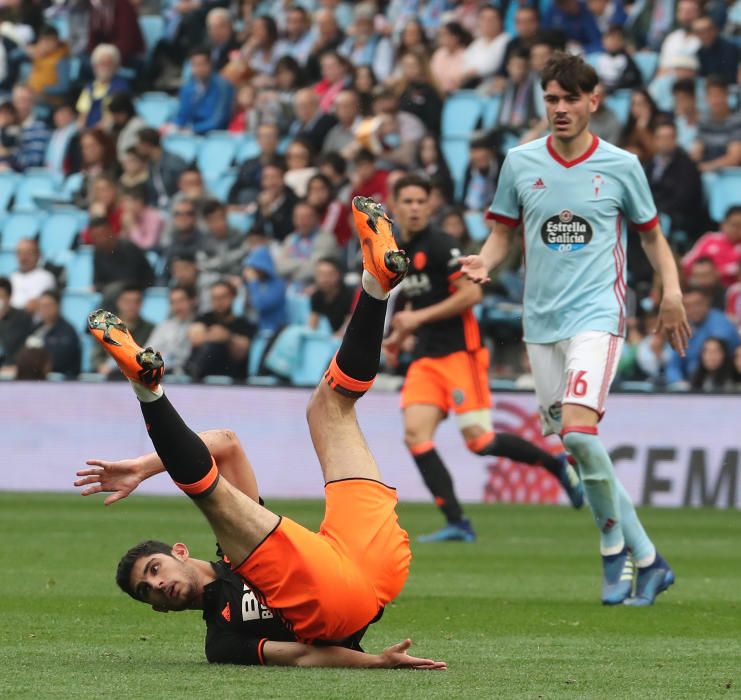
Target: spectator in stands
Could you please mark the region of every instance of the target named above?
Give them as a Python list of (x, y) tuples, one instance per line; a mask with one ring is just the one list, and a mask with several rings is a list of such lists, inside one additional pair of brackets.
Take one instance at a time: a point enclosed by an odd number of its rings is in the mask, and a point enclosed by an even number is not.
[(229, 282), (220, 281), (212, 285), (210, 292), (212, 310), (198, 317), (187, 332), (192, 346), (192, 353), (187, 365), (188, 372), (196, 381), (210, 375), (228, 376), (237, 379), (245, 379), (247, 372), (247, 359), (251, 339), (255, 332), (255, 327), (244, 318), (233, 313), (233, 305), (237, 295), (236, 290)]
[(146, 187), (143, 183), (124, 189), (121, 199), (121, 238), (129, 240), (142, 250), (151, 250), (159, 247), (161, 237), (165, 227), (165, 219), (157, 208), (148, 205), (148, 195)]
[(354, 66), (369, 66), (378, 80), (383, 81), (390, 76), (393, 66), (393, 46), (388, 38), (377, 33), (374, 25), (375, 9), (372, 4), (361, 2), (355, 8), (353, 25), (348, 32), (348, 36), (341, 46), (339, 52), (348, 58)]
[(131, 188), (140, 186), (144, 186), (148, 203), (152, 204), (156, 203), (153, 192), (148, 189), (149, 173), (148, 163), (146, 162), (135, 146), (128, 149), (124, 154), (120, 161), (122, 173), (119, 179), (120, 185), (124, 188)]
[(213, 199), (213, 195), (208, 190), (206, 186), (202, 175), (199, 169), (195, 166), (191, 166), (182, 171), (178, 179), (178, 191), (175, 197), (183, 196), (192, 202), (196, 208), (197, 216), (201, 218), (204, 205), (209, 200)]
[(539, 117), (536, 99), (535, 84), (536, 77), (530, 69), (530, 58), (528, 49), (520, 49), (510, 55), (507, 65), (507, 73), (508, 77), (502, 91), (500, 107), (497, 116), (492, 135), (497, 144), (497, 150), (502, 153), (506, 152), (506, 136), (513, 136), (518, 142), (528, 130), (536, 126)]
[(321, 80), (314, 85), (314, 89), (320, 99), (318, 108), (325, 113), (332, 113), (336, 97), (344, 90), (349, 87), (352, 81), (352, 67), (347, 59), (334, 51), (326, 51), (320, 58)]
[(399, 108), (399, 101), (393, 91), (386, 89), (379, 89), (374, 93), (373, 106), (374, 116), (381, 118), (372, 124), (377, 125), (368, 146), (379, 159), (379, 164), (384, 167), (391, 168), (397, 166), (405, 168), (412, 162), (420, 140), (425, 135), (425, 127), (422, 121), (416, 116)]
[(382, 203), (386, 203), (389, 197), (389, 191), (387, 183), (389, 174), (387, 170), (377, 168), (375, 155), (364, 147), (353, 158), (354, 169), (351, 179), (351, 190), (350, 200), (357, 196), (369, 197)]
[(10, 280), (5, 277), (0, 277), (0, 367), (13, 367), (18, 353), (22, 348), (33, 327), (32, 315), (21, 309), (14, 308), (10, 303), (13, 290)]
[(195, 289), (197, 294), (197, 310), (204, 312), (210, 309), (211, 301), (211, 296), (209, 286), (200, 276), (195, 254), (185, 254), (172, 258), (170, 262), (170, 276), (169, 285), (171, 288), (179, 286), (184, 287), (191, 287)]
[(258, 156), (245, 160), (239, 168), (236, 179), (229, 192), (228, 198), (229, 204), (246, 204), (255, 201), (260, 190), (263, 165), (279, 158), (278, 151), (280, 141), (278, 127), (274, 124), (265, 123), (257, 127), (256, 138), (260, 151)]
[(245, 262), (244, 277), (250, 306), (257, 313), (257, 330), (275, 332), (284, 326), (287, 321), (286, 298), (286, 284), (277, 272), (272, 256), (268, 247), (263, 245), (252, 250)]
[(53, 173), (65, 176), (77, 169), (74, 161), (79, 159), (79, 127), (77, 121), (78, 116), (74, 105), (63, 103), (53, 109), (53, 121), (54, 127), (46, 150), (44, 166)]
[(293, 230), (275, 251), (275, 262), (278, 273), (289, 281), (294, 288), (301, 290), (313, 281), (314, 267), (318, 260), (331, 255), (336, 249), (336, 242), (334, 236), (330, 233), (321, 229), (319, 216), (316, 210), (303, 199), (296, 203), (293, 212)]
[(71, 324), (60, 315), (60, 297), (57, 291), (49, 290), (42, 293), (38, 299), (37, 316), (39, 320), (29, 337), (37, 339), (50, 354), (52, 360), (51, 371), (71, 377), (75, 377), (80, 373), (81, 353), (80, 341), (77, 333)]
[(452, 199), (454, 192), (454, 184), (448, 166), (440, 148), (438, 140), (435, 136), (428, 134), (420, 140), (414, 163), (414, 166), (419, 173), (429, 179), (438, 181), (446, 192), (447, 198)]
[(237, 90), (234, 110), (228, 127), (228, 131), (235, 134), (254, 133), (259, 127), (261, 119), (260, 112), (257, 107), (257, 89), (255, 85), (251, 83), (244, 83), (239, 86)]
[(465, 64), (466, 49), (472, 41), (472, 37), (464, 27), (457, 22), (448, 22), (441, 27), (437, 37), (437, 47), (432, 56), (430, 66), (431, 73), (435, 76), (441, 89), (446, 93), (450, 93), (459, 89), (463, 82), (466, 69)]
[(236, 62), (235, 71), (251, 72), (263, 77), (269, 77), (274, 75), (277, 63), (281, 55), (278, 51), (278, 30), (275, 20), (270, 16), (259, 16), (254, 18), (250, 29), (250, 33), (238, 56), (233, 57), (232, 61)]
[(138, 132), (147, 127), (146, 122), (140, 117), (136, 113), (133, 101), (130, 95), (126, 93), (114, 93), (108, 103), (108, 112), (110, 116), (110, 131), (116, 141), (117, 157), (120, 162), (129, 148), (135, 148), (138, 142)]
[[(421, 51), (429, 62), (432, 53), (430, 43), (426, 35), (426, 30), (419, 15), (413, 11), (409, 13), (402, 24), (393, 19), (392, 9), (390, 7), (386, 14), (393, 27), (401, 27), (400, 31), (395, 32), (397, 38), (395, 47), (394, 58), (396, 69), (389, 80), (394, 80), (398, 74), (398, 65), (406, 54), (415, 50)], [(432, 4), (444, 3), (448, 0), (432, 0)], [(409, 0), (396, 0), (396, 2), (409, 2)]]
[(649, 92), (661, 111), (670, 112), (674, 109), (672, 89), (675, 82), (688, 79), (695, 83), (698, 76), (699, 62), (695, 54), (689, 55), (680, 54), (673, 57), (668, 65), (668, 70), (656, 75), (649, 85)]
[(731, 110), (728, 103), (728, 85), (722, 77), (712, 76), (706, 80), (706, 98), (708, 109), (708, 116), (699, 121), (697, 139), (690, 154), (697, 163), (701, 172), (711, 172), (741, 165), (741, 112)]
[[(112, 233), (117, 236), (121, 234), (122, 224), (122, 210), (119, 198), (119, 192), (116, 179), (106, 173), (96, 176), (89, 189), (89, 195), (88, 210), (91, 218), (106, 218)], [(82, 233), (80, 239), (83, 244), (91, 244), (89, 232), (87, 230)]]
[(233, 30), (231, 17), (228, 9), (221, 7), (213, 7), (206, 16), (207, 39), (207, 47), (209, 51), (211, 64), (215, 72), (219, 72), (227, 65), (231, 53), (240, 49), (239, 44)]
[(469, 147), (469, 162), (464, 179), (462, 202), (467, 210), (476, 211), (484, 211), (493, 199), (499, 170), (496, 154), (490, 140), (486, 138), (480, 138), (472, 141)]
[(281, 241), (292, 231), (292, 223), (293, 211), (297, 198), (291, 189), (284, 184), (285, 167), (281, 161), (276, 159), (263, 165), (261, 177), (261, 189), (257, 198), (257, 210), (254, 223), (254, 228), (262, 232), (272, 240)]
[(169, 374), (181, 375), (185, 373), (185, 368), (192, 350), (189, 338), (189, 330), (194, 320), (196, 314), (198, 298), (195, 287), (191, 286), (176, 285), (169, 290), (170, 309), (167, 318), (156, 325), (146, 341), (145, 345), (157, 348), (161, 353), (165, 362), (166, 370)]
[(9, 276), (12, 287), (12, 294), (11, 303), (13, 307), (24, 310), (35, 315), (40, 295), (45, 291), (55, 289), (57, 285), (53, 274), (40, 265), (41, 256), (37, 240), (30, 238), (19, 240), (16, 249), (16, 254), (18, 269)]
[[(143, 302), (143, 295), (142, 288), (133, 284), (129, 284), (121, 288), (115, 299), (115, 313), (126, 325), (133, 339), (142, 346), (150, 336), (154, 328), (153, 324), (140, 316)], [(93, 345), (90, 357), (90, 365), (98, 374), (115, 381), (123, 377), (117, 370), (116, 364), (100, 344)]]
[(322, 149), (323, 153), (334, 152), (340, 153), (344, 157), (351, 157), (359, 146), (355, 136), (356, 129), (361, 120), (360, 113), (360, 104), (358, 95), (353, 89), (347, 89), (340, 92), (334, 100), (334, 109), (337, 120), (337, 124), (332, 127), (325, 138)]
[(738, 332), (732, 322), (727, 318), (723, 312), (711, 307), (711, 299), (705, 290), (690, 287), (684, 292), (684, 303), (688, 319), (692, 332), (684, 358), (674, 351), (666, 371), (666, 380), (670, 388), (683, 389), (688, 388), (688, 382), (699, 366), (703, 345), (708, 338), (715, 337), (725, 342), (730, 351), (734, 351), (741, 342)]
[(203, 246), (204, 236), (198, 224), (198, 212), (194, 202), (182, 194), (178, 194), (173, 200), (171, 212), (171, 221), (163, 236), (165, 265), (165, 277), (169, 279), (171, 260), (186, 255), (192, 255), (196, 256)]
[(302, 137), (307, 139), (311, 145), (314, 152), (321, 152), (327, 134), (337, 122), (336, 116), (323, 113), (320, 109), (320, 99), (317, 93), (310, 88), (303, 88), (296, 93), (293, 104), (296, 117), (289, 129), (289, 135), (294, 138)]
[(94, 246), (93, 265), (93, 284), (95, 289), (103, 295), (102, 307), (110, 309), (123, 288), (133, 285), (143, 289), (152, 285), (154, 281), (154, 273), (143, 251), (130, 241), (117, 238), (110, 229), (108, 222), (105, 218), (95, 218), (90, 221), (89, 231)]
[(313, 164), (314, 158), (311, 145), (307, 139), (303, 138), (297, 138), (288, 144), (285, 154), (286, 170), (284, 177), (284, 182), (299, 198), (303, 198), (306, 193), (306, 188), (309, 180), (317, 171)]
[(16, 358), (16, 370), (14, 378), (19, 381), (44, 381), (52, 370), (53, 361), (52, 357), (48, 350), (41, 345), (40, 341), (34, 338), (29, 338), (26, 345), (20, 350)]
[(475, 254), (479, 252), (481, 245), (471, 238), (465, 218), (464, 211), (458, 207), (450, 207), (442, 211), (440, 219), (440, 230), (453, 238), (458, 242), (458, 246), (463, 256)]
[(674, 104), (675, 121), (677, 129), (677, 141), (682, 148), (689, 153), (696, 140), (699, 121), (699, 111), (697, 107), (695, 92), (695, 81), (691, 79), (676, 80), (672, 87), (672, 93)]
[(622, 0), (587, 0), (586, 4), (589, 11), (595, 19), (600, 32), (604, 37), (611, 27), (617, 26), (622, 27), (626, 22), (628, 15), (624, 9)]
[(710, 297), (712, 307), (719, 310), (724, 311), (726, 307), (725, 289), (721, 281), (721, 277), (711, 258), (701, 257), (693, 262), (686, 277), (686, 280), (689, 286), (702, 290)]
[(636, 154), (641, 162), (645, 164), (650, 158), (653, 152), (653, 132), (661, 115), (656, 104), (647, 90), (642, 88), (634, 91), (631, 97), (631, 104), (628, 119), (622, 133), (620, 146), (629, 151)]
[(326, 153), (319, 157), (318, 162), (319, 173), (325, 175), (331, 183), (335, 199), (341, 202), (350, 202), (351, 185), (349, 177), (347, 175), (347, 160), (338, 153), (334, 152)]
[(34, 105), (35, 99), (34, 94), (28, 86), (16, 85), (12, 92), (12, 102), (15, 109), (20, 130), (20, 138), (19, 145), (15, 158), (16, 167), (20, 170), (24, 170), (30, 167), (39, 167), (43, 165), (47, 147), (51, 134), (46, 124), (34, 115)]
[(344, 282), (342, 270), (338, 261), (333, 257), (324, 257), (317, 261), (314, 270), (314, 290), (310, 299), (310, 314), (306, 325), (313, 329), (317, 329), (321, 318), (326, 319), (335, 337), (342, 337), (351, 315), (355, 294)]
[(692, 34), (698, 38), (700, 45), (697, 54), (700, 64), (700, 76), (707, 77), (714, 75), (720, 75), (729, 85), (738, 82), (741, 75), (739, 68), (740, 51), (735, 44), (721, 36), (717, 27), (710, 16), (704, 15), (694, 20), (692, 24)]
[(205, 277), (210, 275), (212, 280), (227, 277), (239, 277), (242, 270), (242, 262), (246, 254), (245, 236), (229, 226), (227, 215), (227, 206), (216, 200), (207, 200), (203, 208), (203, 217), (205, 224), (205, 233), (201, 248), (196, 255), (201, 275)]
[(102, 44), (113, 45), (116, 49), (123, 65), (135, 67), (145, 51), (145, 45), (138, 19), (137, 11), (131, 0), (103, 0), (90, 3), (88, 52), (92, 52), (94, 64), (95, 50)]
[(278, 60), (275, 71), (275, 77), (271, 82), (272, 90), (261, 90), (258, 102), (261, 115), (261, 120), (278, 124), (282, 133), (288, 133), (295, 120), (294, 102), (297, 94), (300, 89), (306, 86), (306, 81), (301, 68), (294, 58), (290, 56), (283, 56)]
[(502, 16), (500, 9), (492, 5), (483, 5), (479, 11), (477, 33), (476, 39), (466, 47), (464, 59), (464, 69), (461, 86), (466, 87), (472, 87), (478, 84), (481, 80), (496, 74), (502, 67), (507, 46), (511, 37), (503, 31)]
[(537, 8), (527, 3), (523, 4), (517, 4), (514, 16), (514, 35), (510, 40), (507, 46), (501, 68), (499, 72), (502, 76), (506, 76), (506, 65), (509, 58), (514, 52), (520, 49), (531, 49), (540, 30), (540, 22)]
[(80, 153), (79, 170), (83, 176), (82, 184), (79, 190), (74, 196), (75, 203), (80, 207), (87, 207), (93, 183), (98, 176), (105, 175), (112, 175), (115, 168), (115, 145), (111, 137), (99, 128), (93, 128), (84, 131), (80, 136)]
[(696, 165), (685, 151), (677, 144), (677, 129), (672, 121), (665, 119), (656, 121), (653, 131), (653, 155), (645, 162), (644, 167), (658, 211), (670, 217), (672, 231), (681, 231), (688, 235), (693, 240), (707, 227), (708, 217), (703, 203), (704, 199), (701, 177)]
[(619, 89), (630, 89), (640, 87), (643, 82), (640, 70), (626, 49), (624, 32), (621, 26), (616, 25), (609, 28), (603, 37), (604, 51), (599, 56), (595, 67), (602, 83), (605, 87), (607, 95)]
[(69, 64), (69, 48), (66, 42), (60, 40), (58, 30), (52, 26), (44, 26), (39, 33), (36, 43), (25, 47), (25, 51), (33, 63), (26, 84), (34, 93), (39, 103), (49, 106), (59, 105), (65, 98), (70, 89)]
[(83, 90), (78, 99), (76, 107), (79, 115), (78, 119), (81, 126), (89, 128), (98, 125), (102, 120), (106, 125), (110, 118), (108, 110), (108, 106), (112, 96), (116, 93), (128, 93), (130, 89), (127, 80), (117, 75), (121, 60), (118, 49), (110, 44), (101, 44), (96, 47), (91, 56), (93, 79)]
[(402, 112), (417, 116), (424, 125), (427, 131), (439, 136), (443, 107), (442, 94), (430, 70), (429, 59), (423, 49), (416, 48), (407, 52), (401, 60), (401, 75), (394, 87), (398, 98), (398, 107)]
[(313, 36), (311, 30), (311, 18), (307, 10), (299, 5), (291, 5), (286, 12), (285, 36), (277, 43), (276, 52), (279, 56), (291, 56), (302, 66), (306, 65), (313, 46)]
[(701, 45), (699, 38), (691, 32), (693, 23), (700, 15), (700, 4), (698, 0), (678, 0), (676, 7), (676, 29), (668, 34), (662, 42), (659, 60), (659, 74), (667, 73), (671, 70), (674, 59), (679, 56), (694, 56), (698, 51)]
[(712, 392), (732, 391), (735, 387), (734, 376), (733, 356), (724, 340), (720, 338), (710, 337), (705, 340), (702, 346), (700, 360), (697, 368), (693, 373), (690, 379), (690, 387), (693, 391)]
[(373, 93), (377, 86), (378, 82), (371, 66), (355, 66), (353, 89), (357, 92), (360, 104), (360, 112), (364, 117), (368, 117), (372, 115)]
[(152, 194), (152, 199), (160, 209), (165, 208), (169, 205), (170, 199), (178, 190), (178, 180), (181, 174), (186, 168), (187, 164), (181, 157), (165, 151), (162, 147), (159, 133), (154, 129), (147, 128), (138, 132), (137, 152), (148, 162), (149, 176), (148, 187)]
[(542, 16), (542, 28), (558, 30), (564, 33), (568, 41), (581, 47), (586, 54), (598, 52), (602, 49), (601, 33), (594, 17), (587, 8), (586, 3), (579, 0), (554, 0)]
[(11, 102), (4, 102), (0, 104), (0, 171), (14, 171), (16, 167), (16, 159), (20, 143), (20, 126), (15, 108)]
[(741, 205), (735, 205), (728, 208), (725, 215), (719, 232), (708, 232), (700, 238), (682, 260), (682, 269), (686, 277), (689, 275), (692, 265), (700, 259), (709, 259), (714, 265), (721, 277), (722, 284), (726, 287), (730, 287), (736, 280), (741, 268)]
[(173, 123), (180, 130), (201, 135), (217, 129), (226, 129), (229, 123), (234, 99), (234, 91), (232, 85), (213, 71), (208, 49), (196, 49), (190, 52), (191, 78), (183, 84), (179, 96), (179, 108)]
[(618, 145), (620, 141), (623, 127), (614, 112), (607, 106), (603, 87), (598, 85), (596, 91), (598, 102), (596, 110), (590, 115), (590, 131), (603, 140), (614, 145)]
[(322, 78), (320, 62), (322, 55), (326, 52), (336, 52), (344, 41), (345, 36), (338, 23), (334, 12), (329, 9), (323, 8), (316, 11), (314, 15), (314, 24), (315, 36), (306, 65), (306, 74), (310, 82), (317, 82)]
[(332, 184), (328, 177), (318, 172), (308, 182), (306, 196), (306, 200), (318, 213), (320, 221), (320, 228), (333, 234), (338, 245), (343, 246), (350, 240), (352, 234), (349, 223), (350, 210), (349, 206), (336, 199), (334, 196)]

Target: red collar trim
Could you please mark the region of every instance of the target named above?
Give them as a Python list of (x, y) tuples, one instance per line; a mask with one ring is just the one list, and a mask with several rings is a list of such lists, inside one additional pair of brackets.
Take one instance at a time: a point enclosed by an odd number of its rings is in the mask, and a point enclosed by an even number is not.
[(596, 150), (599, 144), (599, 138), (595, 135), (593, 135), (592, 142), (588, 149), (581, 155), (574, 160), (568, 161), (561, 157), (554, 148), (552, 144), (552, 135), (548, 135), (546, 144), (548, 152), (554, 160), (564, 167), (570, 168), (588, 159)]

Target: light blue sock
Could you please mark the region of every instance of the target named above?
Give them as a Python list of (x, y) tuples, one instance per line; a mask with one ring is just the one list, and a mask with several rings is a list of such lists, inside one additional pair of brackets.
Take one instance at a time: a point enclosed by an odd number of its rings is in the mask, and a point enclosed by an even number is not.
[(597, 435), (573, 431), (562, 436), (564, 445), (577, 461), (579, 465), (586, 495), (600, 533), (600, 548), (603, 555), (617, 554), (623, 549), (625, 542), (621, 525), (619, 495), (613, 466), (606, 450)]
[(620, 520), (626, 544), (631, 549), (632, 555), (638, 567), (650, 566), (655, 559), (656, 550), (654, 545), (641, 524), (632, 501), (622, 484), (616, 478), (615, 482), (617, 490), (620, 510)]

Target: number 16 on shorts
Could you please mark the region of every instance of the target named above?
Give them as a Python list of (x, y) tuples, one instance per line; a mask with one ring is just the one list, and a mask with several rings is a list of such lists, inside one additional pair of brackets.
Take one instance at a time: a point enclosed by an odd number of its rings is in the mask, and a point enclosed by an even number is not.
[(574, 397), (575, 398), (582, 398), (586, 396), (588, 391), (588, 384), (586, 378), (587, 370), (569, 370), (567, 374), (567, 380), (564, 398)]

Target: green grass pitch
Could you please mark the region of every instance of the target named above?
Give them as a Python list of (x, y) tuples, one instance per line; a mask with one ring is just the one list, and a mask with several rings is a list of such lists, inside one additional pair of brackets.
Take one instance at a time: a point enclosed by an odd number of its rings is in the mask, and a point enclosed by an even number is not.
[[(473, 506), (468, 509), (480, 534), (478, 544), (415, 545), (411, 576), (402, 595), (365, 637), (366, 649), (374, 651), (410, 635), (418, 653), (449, 661), (448, 672), (311, 670), (209, 666), (203, 657), (203, 625), (198, 612), (162, 615), (130, 600), (116, 589), (112, 576), (119, 556), (130, 544), (146, 537), (186, 541), (196, 557), (211, 557), (214, 545), (205, 522), (186, 498), (134, 497), (106, 509), (98, 499), (67, 495), (32, 495), (0, 493), (1, 570), (0, 589), (0, 698), (19, 698), (371, 698), (649, 698), (653, 699), (739, 697), (741, 684), (741, 570), (739, 513), (704, 510), (643, 510), (643, 519), (677, 572), (678, 583), (650, 609), (604, 608), (599, 604), (599, 561), (595, 553), (596, 537), (589, 514), (556, 507), (516, 506)], [(440, 520), (432, 505), (401, 505), (400, 519), (413, 536), (437, 526)], [(321, 516), (320, 502), (270, 502), (272, 508), (315, 528)]]

